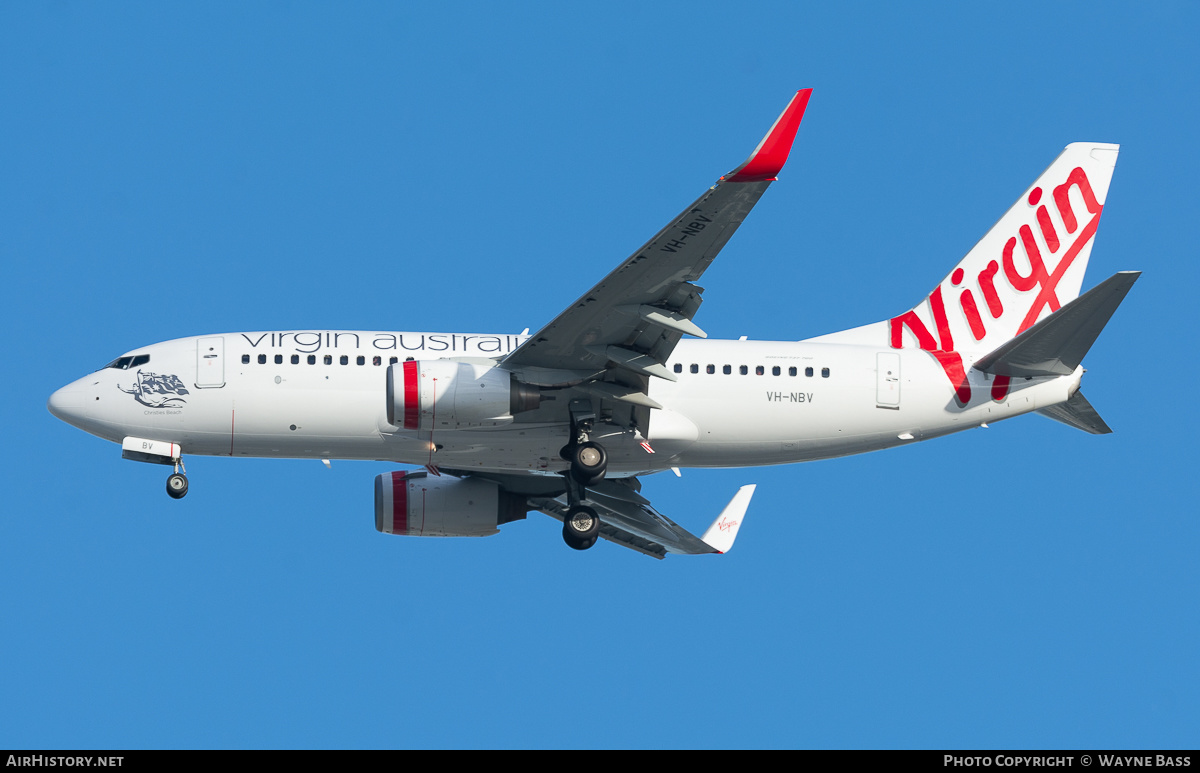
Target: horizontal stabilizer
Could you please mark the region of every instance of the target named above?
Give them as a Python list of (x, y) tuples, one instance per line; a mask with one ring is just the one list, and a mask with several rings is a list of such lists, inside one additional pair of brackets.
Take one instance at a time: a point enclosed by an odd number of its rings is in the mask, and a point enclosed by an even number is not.
[(1068, 375), (1074, 372), (1138, 277), (1141, 272), (1119, 272), (1035, 324), (1023, 333), (1008, 341), (974, 364), (975, 369), (1000, 376), (1027, 377)]
[(1069, 426), (1082, 430), (1091, 434), (1109, 434), (1113, 432), (1079, 390), (1065, 403), (1061, 403), (1050, 407), (1037, 410), (1037, 413)]

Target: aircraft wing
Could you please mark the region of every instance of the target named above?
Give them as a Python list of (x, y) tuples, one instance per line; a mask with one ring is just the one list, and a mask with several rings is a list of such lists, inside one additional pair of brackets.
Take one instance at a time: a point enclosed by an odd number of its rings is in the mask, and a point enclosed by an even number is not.
[(691, 320), (701, 304), (702, 288), (695, 284), (779, 172), (787, 158), (812, 89), (799, 91), (748, 160), (726, 175), (619, 266), (503, 360), (504, 368), (518, 372), (526, 382), (545, 385), (603, 381), (592, 388), (604, 398), (620, 400), (642, 407), (658, 407), (645, 397), (648, 377), (676, 378), (663, 366), (683, 334), (706, 336)]
[[(599, 536), (611, 542), (659, 559), (669, 553), (689, 555), (724, 553), (731, 549), (740, 529), (756, 486), (752, 484), (741, 487), (701, 536), (694, 535), (653, 508), (648, 500), (639, 493), (641, 485), (637, 478), (618, 478), (605, 480), (587, 489), (585, 504), (595, 510), (601, 521)], [(497, 483), (506, 494), (524, 500), (525, 510), (536, 510), (562, 521), (570, 510), (563, 476), (469, 471), (441, 468), (438, 473), (459, 478), (479, 478)]]
[[(754, 484), (742, 486), (701, 537), (697, 537), (654, 509), (647, 500), (627, 485), (617, 480), (611, 480), (589, 490), (586, 504), (596, 510), (602, 523), (598, 536), (611, 542), (659, 559), (670, 553), (690, 555), (725, 553), (732, 547), (755, 488)], [(569, 510), (565, 494), (557, 497), (541, 496), (529, 497), (527, 501), (530, 507), (562, 521)]]

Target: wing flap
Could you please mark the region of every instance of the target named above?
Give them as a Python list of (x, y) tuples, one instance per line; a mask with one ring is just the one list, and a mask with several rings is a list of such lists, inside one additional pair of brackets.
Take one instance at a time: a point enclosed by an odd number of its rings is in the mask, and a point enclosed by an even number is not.
[[(613, 543), (659, 559), (668, 553), (696, 555), (728, 552), (734, 543), (755, 489), (754, 485), (742, 486), (700, 538), (696, 536), (655, 510), (649, 501), (639, 493), (640, 483), (637, 478), (605, 479), (587, 490), (586, 504), (596, 510), (602, 523), (599, 536)], [(524, 498), (527, 509), (538, 510), (562, 522), (570, 511), (563, 476), (556, 475), (498, 473), (443, 469), (441, 473), (463, 478), (477, 477), (497, 483), (505, 493)]]
[(701, 289), (692, 283), (701, 276), (767, 188), (770, 182), (721, 184), (712, 188), (642, 247), (579, 299), (505, 358), (505, 367), (513, 370), (528, 366), (564, 369), (602, 369), (608, 361), (603, 350), (636, 338), (639, 350), (659, 363), (665, 362), (684, 332), (677, 327), (667, 327), (637, 315), (618, 312), (619, 306), (652, 307), (690, 321), (701, 303)]
[[(666, 557), (667, 550), (660, 544), (615, 527), (609, 523), (604, 521), (605, 514), (601, 513), (602, 523), (599, 534), (601, 538), (643, 554), (660, 560)], [(551, 516), (561, 521), (566, 518), (569, 508), (566, 503), (557, 499), (537, 498), (531, 498), (528, 503), (532, 508)]]
[[(667, 554), (698, 555), (728, 552), (735, 540), (754, 490), (754, 485), (743, 486), (708, 528), (703, 537), (698, 537), (654, 509), (647, 500), (622, 483), (615, 481), (606, 481), (589, 491), (586, 504), (596, 510), (602, 522), (599, 536), (611, 542), (660, 559)], [(528, 501), (529, 506), (562, 521), (569, 510), (565, 494), (557, 497), (531, 497)]]

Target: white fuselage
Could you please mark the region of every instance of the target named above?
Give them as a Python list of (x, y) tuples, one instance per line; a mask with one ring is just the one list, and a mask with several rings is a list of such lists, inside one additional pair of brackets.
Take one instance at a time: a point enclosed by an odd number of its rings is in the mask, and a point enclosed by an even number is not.
[[(500, 357), (520, 345), (524, 336), (332, 331), (227, 334), (179, 339), (133, 350), (128, 357), (150, 356), (144, 363), (102, 369), (56, 392), (49, 405), (55, 414), (90, 433), (118, 443), (130, 436), (178, 444), (186, 455), (382, 460), (467, 470), (517, 471), (566, 469), (558, 453), (568, 438), (561, 407), (550, 402), (498, 428), (427, 431), (406, 430), (388, 423), (385, 389), (387, 367), (392, 361)], [(1078, 387), (1082, 368), (1067, 376), (1016, 381), (996, 400), (991, 377), (966, 365), (972, 398), (963, 406), (941, 365), (927, 351), (835, 343), (688, 339), (680, 342), (667, 365), (678, 381), (651, 378), (649, 397), (664, 407), (652, 411), (645, 436), (600, 421), (592, 434), (608, 448), (610, 474), (623, 475), (677, 467), (733, 467), (800, 462), (878, 450), (967, 429), (1066, 401)]]

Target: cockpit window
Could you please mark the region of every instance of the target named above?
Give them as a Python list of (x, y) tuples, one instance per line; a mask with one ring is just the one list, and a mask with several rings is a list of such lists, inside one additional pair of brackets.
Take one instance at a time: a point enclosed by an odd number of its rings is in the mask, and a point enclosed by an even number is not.
[(147, 354), (141, 354), (141, 355), (121, 357), (105, 365), (103, 369), (111, 368), (125, 370), (143, 365), (149, 362), (151, 356)]

